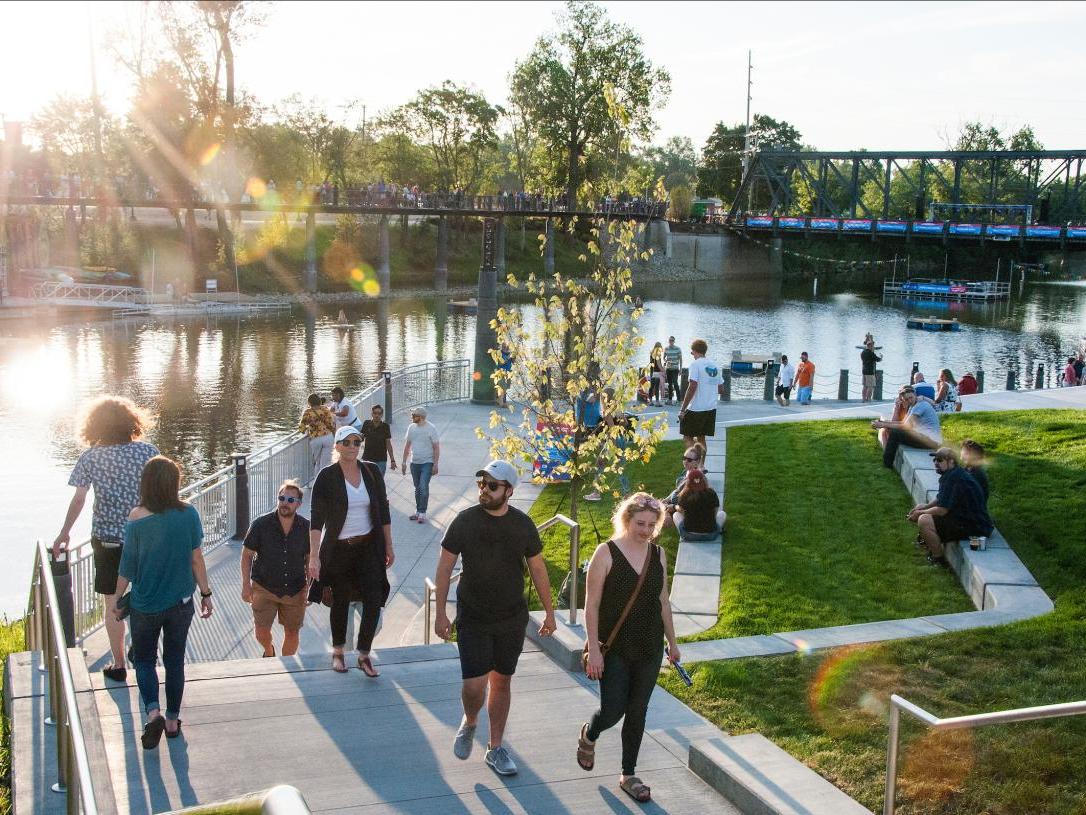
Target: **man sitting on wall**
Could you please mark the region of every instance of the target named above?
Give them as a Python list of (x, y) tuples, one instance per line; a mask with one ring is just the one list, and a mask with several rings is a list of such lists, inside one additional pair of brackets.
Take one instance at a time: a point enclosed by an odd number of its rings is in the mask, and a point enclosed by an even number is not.
[(897, 450), (901, 444), (928, 449), (934, 449), (942, 443), (941, 429), (938, 416), (930, 402), (926, 400), (918, 400), (916, 392), (912, 386), (906, 385), (900, 389), (898, 397), (907, 412), (901, 421), (885, 421), (880, 419), (872, 422), (872, 428), (888, 430), (884, 449), (883, 462), (887, 468), (893, 468)]
[(918, 524), (919, 530), (918, 542), (927, 548), (929, 562), (937, 562), (943, 558), (946, 542), (968, 538), (972, 536), (989, 536), (994, 526), (987, 511), (985, 497), (979, 484), (965, 468), (958, 466), (957, 454), (949, 447), (941, 447), (932, 454), (936, 470), (939, 474), (939, 490), (934, 500), (914, 507), (907, 516), (908, 521)]

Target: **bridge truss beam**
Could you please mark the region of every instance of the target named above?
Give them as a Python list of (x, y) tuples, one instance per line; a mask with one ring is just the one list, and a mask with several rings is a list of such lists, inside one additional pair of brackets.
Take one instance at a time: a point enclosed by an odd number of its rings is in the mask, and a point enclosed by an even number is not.
[(807, 215), (842, 218), (925, 219), (932, 203), (980, 207), (1012, 204), (1033, 206), (1038, 221), (1055, 224), (1086, 221), (1086, 150), (1064, 151), (948, 151), (914, 152), (901, 151), (865, 152), (762, 151), (753, 155), (731, 207), (730, 216), (737, 216), (749, 200), (752, 209), (772, 215)]

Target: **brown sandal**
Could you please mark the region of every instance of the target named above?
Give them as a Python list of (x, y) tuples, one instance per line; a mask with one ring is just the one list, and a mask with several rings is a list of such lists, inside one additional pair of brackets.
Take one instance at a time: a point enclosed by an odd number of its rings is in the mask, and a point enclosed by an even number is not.
[(379, 671), (374, 667), (370, 657), (359, 656), (357, 662), (358, 667), (367, 677), (374, 678), (380, 676)]
[(577, 763), (584, 771), (592, 771), (594, 768), (594, 759), (595, 743), (587, 739), (588, 723), (584, 723), (579, 734), (577, 749)]
[(636, 801), (640, 803), (648, 803), (651, 799), (651, 793), (650, 788), (646, 785), (636, 776), (631, 776), (620, 783), (620, 788)]
[(338, 673), (346, 673), (348, 669), (345, 664), (343, 654), (332, 653), (332, 669)]

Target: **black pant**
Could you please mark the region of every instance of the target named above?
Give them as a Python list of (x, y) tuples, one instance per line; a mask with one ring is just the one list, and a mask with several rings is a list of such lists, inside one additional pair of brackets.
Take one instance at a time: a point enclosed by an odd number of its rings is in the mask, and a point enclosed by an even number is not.
[[(344, 583), (332, 583), (333, 601), (330, 611), (330, 623), (333, 647), (342, 647), (346, 640), (351, 591), (350, 587)], [(373, 604), (362, 603), (362, 618), (357, 635), (357, 649), (364, 653), (369, 652), (376, 632), (380, 617), (380, 607)]]
[(903, 444), (924, 449), (936, 449), (939, 445), (928, 437), (910, 430), (894, 428), (889, 430), (883, 456), (883, 462), (885, 467), (892, 469), (898, 448)]
[(600, 681), (600, 707), (590, 721), (587, 735), (590, 740), (596, 741), (602, 732), (616, 724), (620, 718), (624, 718), (621, 734), (622, 744), (622, 773), (628, 776), (634, 774), (638, 755), (644, 732), (647, 707), (659, 673), (662, 657), (662, 649), (653, 656), (645, 660), (629, 661), (613, 651), (604, 657), (604, 671)]
[(667, 391), (667, 397), (670, 401), (673, 398), (679, 398), (679, 377), (680, 371), (676, 368), (666, 369)]

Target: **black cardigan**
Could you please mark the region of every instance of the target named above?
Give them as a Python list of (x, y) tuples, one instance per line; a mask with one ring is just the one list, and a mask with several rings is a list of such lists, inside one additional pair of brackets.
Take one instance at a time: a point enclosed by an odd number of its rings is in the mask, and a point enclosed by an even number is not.
[[(346, 483), (342, 468), (338, 463), (333, 463), (321, 470), (315, 480), (311, 495), (311, 530), (325, 530), (322, 542), (338, 540), (347, 514), (347, 502)], [(384, 481), (375, 467), (363, 465), (360, 459), (358, 465), (370, 499), (370, 510), (373, 529), (383, 542), (383, 526), (391, 523), (390, 510)]]

